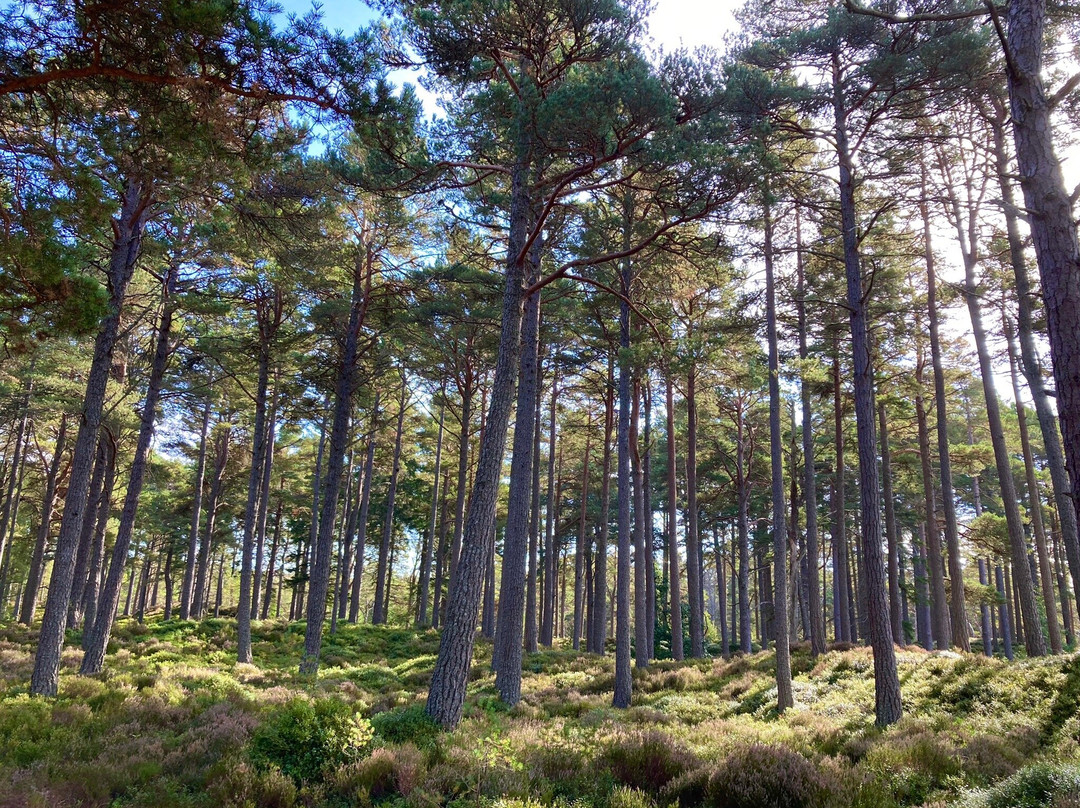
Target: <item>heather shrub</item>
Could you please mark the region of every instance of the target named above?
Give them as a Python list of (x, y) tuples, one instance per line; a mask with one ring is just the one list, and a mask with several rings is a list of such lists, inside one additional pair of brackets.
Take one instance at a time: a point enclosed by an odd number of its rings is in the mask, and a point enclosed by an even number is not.
[(985, 808), (1077, 808), (1080, 804), (1080, 765), (1056, 765), (1045, 763), (1039, 763), (1022, 769), (990, 791), (985, 800)]
[(825, 808), (836, 788), (814, 765), (797, 753), (778, 747), (753, 744), (736, 750), (713, 770), (706, 785), (703, 804), (709, 808)]
[(370, 723), (355, 714), (349, 706), (335, 699), (325, 699), (312, 702), (302, 699), (296, 699), (286, 704), (254, 732), (249, 746), (250, 756), (257, 769), (264, 771), (276, 766), (298, 785), (306, 781), (319, 781), (326, 770), (350, 763), (361, 758), (368, 748), (372, 738)]
[(408, 797), (420, 782), (424, 769), (423, 756), (415, 746), (407, 744), (397, 748), (381, 748), (373, 750), (369, 756), (328, 773), (326, 777), (327, 785), (331, 793), (344, 799), (350, 804), (370, 804), (396, 796)]
[(648, 795), (637, 789), (621, 786), (614, 789), (609, 797), (608, 804), (608, 808), (655, 808), (655, 803)]
[(652, 794), (658, 794), (673, 780), (687, 771), (700, 766), (700, 760), (690, 751), (673, 740), (670, 736), (658, 731), (647, 731), (623, 736), (610, 743), (602, 752), (598, 761), (598, 768), (606, 768), (618, 783)]
[(422, 704), (416, 704), (411, 706), (377, 713), (371, 717), (371, 726), (376, 736), (386, 742), (395, 744), (410, 743), (422, 748), (434, 745), (441, 731), (440, 726), (428, 716)]

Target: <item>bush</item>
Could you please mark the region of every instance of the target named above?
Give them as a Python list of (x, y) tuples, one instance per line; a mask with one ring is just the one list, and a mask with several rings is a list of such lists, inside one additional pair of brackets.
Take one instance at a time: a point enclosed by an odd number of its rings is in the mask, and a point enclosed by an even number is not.
[(734, 751), (712, 774), (707, 782), (704, 805), (714, 808), (823, 808), (828, 802), (834, 790), (831, 783), (807, 760), (797, 753), (778, 747), (755, 744)]
[(308, 781), (319, 782), (327, 770), (359, 760), (368, 749), (372, 736), (369, 722), (355, 715), (348, 705), (333, 699), (320, 700), (313, 703), (302, 699), (294, 699), (283, 706), (280, 711), (255, 731), (250, 742), (250, 757), (257, 768), (264, 771), (276, 767), (298, 784)]
[(420, 703), (409, 707), (387, 711), (371, 716), (371, 726), (375, 734), (384, 741), (395, 744), (412, 743), (420, 748), (432, 747), (441, 731), (438, 724), (429, 717)]
[(1041, 763), (1024, 768), (989, 792), (986, 802), (986, 808), (1066, 808), (1072, 806), (1080, 806), (1080, 766), (1058, 766)]
[(613, 742), (602, 754), (599, 761), (600, 765), (607, 768), (618, 782), (649, 794), (659, 793), (670, 782), (688, 771), (698, 767), (700, 762), (696, 755), (673, 741), (670, 736), (655, 730), (623, 737)]

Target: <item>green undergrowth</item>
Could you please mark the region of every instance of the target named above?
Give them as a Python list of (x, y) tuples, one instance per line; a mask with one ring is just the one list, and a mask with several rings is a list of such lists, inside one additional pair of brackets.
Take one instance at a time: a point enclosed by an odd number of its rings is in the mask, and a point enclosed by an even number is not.
[(610, 707), (613, 660), (558, 649), (525, 656), (522, 703), (510, 710), (498, 701), (489, 667), (490, 645), (478, 642), (463, 722), (454, 732), (443, 732), (426, 717), (422, 704), (439, 644), (436, 632), (346, 625), (324, 643), (323, 663), (317, 678), (298, 674), (304, 624), (266, 621), (253, 627), (254, 665), (235, 663), (235, 627), (226, 621), (119, 623), (104, 673), (92, 678), (76, 675), (80, 654), (74, 645), (66, 649), (59, 696), (51, 701), (26, 694), (36, 634), (20, 626), (0, 625), (0, 806), (290, 807), (295, 806), (470, 806), (594, 808), (751, 808), (810, 808), (932, 806), (1080, 808), (1080, 658), (1074, 655), (1013, 663), (976, 656), (906, 650), (898, 653), (905, 718), (884, 732), (873, 727), (872, 659), (867, 648), (836, 649), (815, 660), (802, 646), (793, 651), (795, 709), (776, 715), (773, 654), (653, 665), (634, 674), (634, 701), (627, 711)]

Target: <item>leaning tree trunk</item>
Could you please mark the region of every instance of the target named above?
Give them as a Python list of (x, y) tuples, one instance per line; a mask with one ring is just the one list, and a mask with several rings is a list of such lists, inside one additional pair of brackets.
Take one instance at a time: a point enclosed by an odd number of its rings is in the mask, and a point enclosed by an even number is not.
[(1015, 335), (1011, 319), (1005, 318), (1005, 331), (1010, 367), (1010, 373), (1024, 462), (1029, 514), (1035, 540), (1042, 594), (1047, 622), (1051, 653), (1056, 654), (1062, 653), (1062, 640), (1054, 589), (1054, 577), (1051, 570), (1047, 539), (1042, 514), (1042, 504), (1035, 473), (1033, 454), (1028, 431), (1026, 409), (1021, 397), (1014, 340)]
[(869, 639), (873, 652), (875, 675), (875, 715), (878, 726), (895, 723), (902, 715), (900, 687), (890, 625), (888, 597), (881, 548), (881, 523), (874, 399), (874, 382), (870, 348), (868, 315), (860, 262), (852, 164), (848, 143), (847, 116), (841, 87), (838, 55), (833, 54), (835, 131), (838, 162), (841, 220), (854, 371), (854, 392), (859, 462), (862, 546), (866, 579)]
[[(992, 360), (982, 319), (981, 300), (974, 270), (979, 262), (978, 248), (977, 215), (973, 207), (968, 210), (966, 229), (958, 195), (950, 186), (946, 191), (963, 260), (965, 276), (963, 292), (967, 305), (979, 362), (988, 423), (1008, 529), (1014, 580), (1019, 601), (1020, 615), (1024, 629), (1024, 641), (1028, 656), (1042, 656), (1047, 652), (1036, 607), (1031, 571), (1028, 563), (1026, 541), (1024, 536), (1017, 493), (1000, 413), (1000, 404), (993, 375)], [(973, 197), (973, 189), (969, 182), (966, 188), (968, 199)]]
[(1018, 209), (1014, 198), (1013, 183), (1005, 139), (1005, 127), (1009, 114), (1002, 103), (988, 118), (993, 132), (996, 176), (1001, 195), (1017, 302), (1017, 326), (1023, 370), (1033, 402), (1039, 424), (1059, 518), (1061, 538), (1073, 583), (1074, 592), (1080, 592), (1080, 536), (1078, 530), (1076, 505), (1073, 501), (1071, 484), (1058, 430), (1058, 419), (1043, 380), (1043, 370), (1035, 344), (1034, 306), (1023, 237), (1020, 231)]
[[(1073, 205), (1054, 148), (1051, 116), (1053, 105), (1042, 84), (1042, 66), (1046, 19), (1046, 0), (1014, 0), (1007, 7), (1007, 41), (1010, 57), (1006, 71), (1008, 83), (1019, 173), (1035, 253), (1041, 278), (1064, 449), (1073, 491), (1080, 491), (1080, 384), (1080, 330), (1075, 326), (1080, 320), (1080, 244), (1074, 219)], [(1073, 508), (1080, 508), (1074, 497)]]
[[(350, 310), (343, 341), (336, 382), (334, 407), (321, 509), (307, 602), (304, 652), (299, 668), (301, 674), (314, 675), (317, 671), (329, 590), (337, 506), (348, 439), (357, 367), (359, 334), (369, 300), (374, 258), (368, 249), (355, 258)], [(245, 608), (242, 588), (241, 612)]]
[(781, 428), (781, 402), (779, 386), (779, 356), (774, 266), (773, 261), (773, 227), (771, 207), (768, 198), (763, 206), (764, 222), (764, 261), (766, 273), (766, 316), (769, 376), (769, 418), (772, 508), (772, 533), (774, 558), (773, 633), (775, 644), (778, 711), (782, 713), (793, 705), (789, 633), (787, 614), (787, 541), (786, 508), (783, 466), (783, 438)]
[(87, 496), (114, 349), (118, 338), (120, 320), (127, 289), (134, 271), (149, 202), (149, 190), (141, 181), (130, 178), (125, 183), (120, 214), (113, 220), (114, 238), (108, 269), (109, 310), (102, 323), (96, 338), (78, 430), (69, 471), (69, 483), (55, 551), (49, 589), (30, 689), (34, 695), (55, 695), (58, 687), (60, 659), (74, 572), (74, 559), (84, 517), (87, 511)]
[(170, 299), (173, 277), (171, 273), (166, 278), (164, 307), (158, 330), (154, 355), (147, 391), (142, 410), (140, 429), (111, 560), (80, 670), (81, 675), (94, 674), (101, 672), (119, 598), (123, 573), (134, 529), (138, 506), (155, 427), (155, 418), (163, 380), (170, 353), (170, 344), (174, 302)]
[(486, 569), (501, 475), (511, 406), (518, 369), (524, 290), (525, 252), (530, 206), (528, 149), (523, 147), (512, 173), (506, 274), (501, 317), (502, 324), (486, 430), (481, 441), (470, 506), (464, 530), (461, 553), (447, 605), (446, 619), (426, 705), (427, 714), (444, 727), (455, 727), (461, 718), (475, 638), (477, 617)]

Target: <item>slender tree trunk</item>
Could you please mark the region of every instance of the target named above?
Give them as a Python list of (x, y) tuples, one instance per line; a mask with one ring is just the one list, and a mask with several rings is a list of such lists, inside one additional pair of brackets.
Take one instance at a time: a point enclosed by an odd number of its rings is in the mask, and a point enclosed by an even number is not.
[[(516, 417), (510, 476), (510, 484), (498, 613), (492, 659), (496, 687), (503, 702), (512, 706), (520, 702), (521, 692), (522, 638), (526, 593), (526, 577), (529, 548), (531, 492), (533, 487), (535, 437), (538, 415), (536, 404), (539, 396), (539, 353), (540, 293), (536, 292), (525, 299), (521, 330), (521, 352), (517, 391)], [(527, 263), (525, 284), (533, 284), (539, 279), (539, 253), (534, 250)], [(551, 643), (550, 624), (546, 622), (542, 630), (547, 644)]]
[(529, 558), (526, 588), (525, 627), (525, 650), (529, 653), (538, 652), (540, 617), (538, 610), (543, 604), (538, 602), (538, 596), (541, 585), (542, 572), (539, 555), (540, 535), (540, 479), (541, 475), (540, 446), (540, 432), (542, 404), (542, 384), (540, 380), (542, 368), (542, 361), (538, 353), (537, 360), (537, 370), (538, 380), (533, 408), (534, 412), (533, 423), (531, 480), (530, 489)]
[[(686, 565), (691, 647), (691, 657), (696, 658), (704, 657), (704, 623), (702, 609), (701, 550), (697, 497), (697, 465), (696, 450), (697, 438), (696, 363), (692, 358), (687, 377), (686, 398), (687, 412), (686, 487), (687, 496), (686, 521)], [(692, 336), (692, 326), (688, 331), (688, 336)]]
[(1001, 630), (1004, 652), (1008, 660), (1014, 659), (1008, 603), (1009, 598), (1003, 576), (1002, 565), (998, 564), (995, 568), (996, 582), (999, 598), (999, 623)]
[(638, 437), (638, 423), (640, 415), (640, 383), (636, 378), (633, 383), (630, 429), (631, 476), (633, 487), (633, 516), (632, 537), (634, 549), (634, 597), (633, 601), (634, 621), (634, 655), (635, 667), (647, 669), (649, 660), (646, 609), (645, 512), (645, 496)]
[(9, 535), (13, 533), (17, 514), (18, 490), (21, 494), (21, 485), (27, 444), (27, 429), (29, 421), (29, 405), (35, 379), (36, 357), (31, 359), (28, 371), (23, 383), (24, 391), (11, 461), (11, 471), (7, 479), (7, 491), (0, 514), (0, 557), (3, 568), (0, 572), (0, 617), (2, 619), (6, 601), (8, 558), (10, 554), (10, 543)]
[(107, 439), (103, 430), (99, 435), (97, 451), (89, 491), (86, 515), (83, 521), (75, 562), (71, 595), (68, 608), (67, 627), (74, 630), (82, 616), (82, 598), (86, 585), (89, 566), (93, 549), (94, 530), (96, 525), (95, 516), (104, 485), (105, 469), (108, 459), (107, 450), (104, 444)]
[[(977, 231), (978, 221), (975, 209), (968, 211), (966, 231), (959, 200), (952, 189), (947, 189), (965, 270), (964, 296), (966, 300), (979, 360), (988, 423), (1001, 489), (1002, 501), (1008, 527), (1014, 577), (1020, 603), (1020, 613), (1024, 629), (1024, 641), (1028, 656), (1042, 656), (1047, 652), (1036, 609), (1032, 578), (1027, 560), (1027, 551), (1019, 509), (1019, 503), (1011, 468), (1011, 461), (1005, 439), (987, 339), (982, 321), (981, 300), (974, 269), (979, 261)], [(967, 189), (969, 200), (974, 190), (969, 185)]]
[(781, 403), (779, 385), (779, 353), (773, 256), (773, 226), (770, 193), (766, 187), (766, 200), (763, 206), (764, 232), (764, 261), (766, 273), (766, 315), (769, 373), (769, 414), (772, 514), (772, 531), (774, 566), (773, 602), (774, 618), (773, 634), (775, 641), (778, 712), (782, 713), (793, 705), (789, 632), (787, 613), (788, 592), (787, 585), (787, 534), (785, 489), (783, 471), (783, 438), (781, 424)]
[(379, 413), (379, 391), (377, 391), (372, 411), (372, 418), (363, 475), (359, 513), (357, 521), (356, 560), (351, 589), (348, 622), (355, 625), (359, 618), (362, 580), (366, 549), (366, 536), (369, 518), (371, 488), (373, 473), (375, 445)]
[(655, 660), (655, 636), (657, 608), (656, 603), (656, 592), (653, 519), (652, 477), (651, 468), (652, 446), (652, 389), (650, 372), (646, 369), (644, 373), (644, 442), (645, 446), (643, 462), (643, 492), (645, 515), (644, 532), (646, 568), (646, 605), (648, 657)]
[(154, 435), (156, 412), (165, 372), (170, 354), (171, 331), (174, 306), (171, 287), (175, 276), (170, 272), (166, 279), (164, 289), (164, 306), (157, 332), (156, 343), (146, 395), (141, 414), (140, 428), (123, 507), (108, 573), (80, 669), (82, 675), (99, 673), (102, 668), (118, 602), (123, 573), (132, 536), (152, 440)]
[(226, 426), (220, 433), (216, 441), (215, 456), (215, 469), (207, 505), (207, 516), (205, 532), (199, 551), (199, 558), (193, 595), (192, 614), (196, 619), (201, 619), (205, 614), (208, 597), (208, 583), (212, 578), (210, 571), (215, 524), (225, 480), (225, 473), (228, 461), (231, 435), (231, 428)]
[(1029, 513), (1035, 541), (1043, 599), (1048, 628), (1051, 652), (1059, 655), (1062, 651), (1062, 641), (1053, 583), (1054, 577), (1051, 568), (1045, 528), (1042, 516), (1042, 504), (1036, 479), (1033, 455), (1027, 424), (1026, 408), (1021, 397), (1016, 351), (1014, 340), (1015, 334), (1011, 320), (1006, 316), (1004, 326), (1010, 365), (1010, 373), (1025, 469), (1025, 476)]
[(502, 469), (511, 404), (518, 371), (526, 256), (525, 251), (531, 199), (527, 183), (530, 172), (528, 143), (522, 143), (512, 174), (506, 275), (501, 319), (502, 325), (486, 431), (480, 445), (477, 469), (456, 577), (452, 583), (445, 623), (426, 705), (427, 714), (444, 727), (455, 727), (461, 718), (475, 638), (476, 624)]
[(67, 427), (67, 415), (63, 414), (61, 419), (52, 457), (48, 468), (40, 521), (29, 570), (20, 613), (20, 622), (30, 626), (35, 614), (44, 570), (44, 558), (47, 547), (55, 504), (61, 464), (66, 443)]
[(102, 322), (96, 339), (69, 474), (69, 483), (54, 558), (49, 589), (30, 688), (32, 694), (52, 696), (57, 692), (60, 661), (74, 571), (74, 559), (83, 519), (87, 511), (87, 496), (114, 349), (118, 338), (120, 320), (127, 289), (134, 271), (149, 201), (149, 191), (141, 181), (129, 177), (125, 183), (120, 213), (114, 220), (114, 238), (107, 274), (109, 294), (109, 310)]
[(879, 399), (878, 410), (882, 462), (881, 467), (883, 495), (885, 502), (885, 527), (888, 558), (888, 568), (890, 619), (894, 640), (899, 646), (904, 646), (903, 617), (901, 602), (900, 564), (899, 559), (900, 551), (892, 479), (891, 452), (885, 403)]
[(552, 373), (552, 389), (548, 436), (548, 474), (547, 478), (544, 555), (545, 564), (544, 581), (544, 596), (545, 606), (540, 634), (540, 643), (550, 647), (554, 637), (557, 590), (556, 583), (556, 572), (555, 523), (556, 515), (555, 486), (556, 419), (556, 407), (558, 391), (557, 373)]
[(210, 420), (212, 403), (209, 393), (204, 405), (195, 479), (193, 487), (193, 495), (192, 518), (184, 574), (181, 591), (180, 619), (187, 620), (193, 615), (191, 607), (197, 562), (198, 540), (201, 524), (201, 514)]
[(833, 381), (835, 469), (831, 498), (832, 513), (831, 538), (833, 561), (833, 571), (834, 637), (837, 642), (847, 642), (851, 640), (850, 609), (848, 589), (848, 570), (845, 522), (845, 465), (842, 400), (841, 396), (839, 340), (839, 335), (834, 342)]
[(420, 628), (425, 628), (429, 625), (428, 612), (429, 591), (430, 587), (433, 546), (436, 540), (436, 531), (440, 491), (439, 487), (441, 470), (441, 463), (445, 416), (445, 390), (442, 391), (443, 399), (440, 405), (439, 426), (437, 435), (435, 465), (433, 475), (432, 499), (428, 530), (420, 563), (418, 599), (418, 616), (417, 623)]
[[(262, 621), (268, 619), (271, 600), (274, 592), (273, 585), (277, 560), (277, 552), (280, 544), (281, 530), (283, 514), (283, 491), (279, 492), (277, 507), (275, 514), (273, 531), (269, 556), (267, 564), (267, 577), (262, 602), (261, 617)], [(278, 591), (280, 595), (281, 581), (279, 577)], [(282, 489), (284, 486), (284, 479), (282, 479)]]
[[(811, 574), (807, 576), (809, 610), (811, 653), (815, 656), (825, 653), (825, 638), (821, 586), (815, 573), (819, 551), (816, 468), (814, 454), (813, 422), (810, 385), (804, 376), (800, 385), (800, 397), (802, 421), (802, 444), (804, 468), (803, 485), (804, 489), (806, 520), (806, 553)], [(805, 365), (809, 357), (805, 298), (807, 294), (805, 284), (800, 209), (796, 206), (796, 257), (798, 280), (796, 298), (799, 334), (799, 357)]]
[(475, 392), (471, 382), (471, 377), (467, 377), (465, 385), (461, 391), (461, 426), (459, 438), (458, 467), (454, 531), (452, 536), (451, 551), (449, 566), (449, 583), (447, 597), (448, 602), (455, 585), (462, 546), (462, 541), (466, 518), (466, 509), (469, 469), (469, 455), (471, 430), (472, 405)]
[(266, 442), (256, 517), (256, 542), (255, 561), (252, 582), (250, 618), (254, 620), (258, 618), (263, 567), (273, 461), (276, 438), (276, 425), (280, 382), (275, 378), (274, 392), (267, 419)]
[(448, 550), (447, 541), (448, 507), (449, 473), (444, 473), (442, 488), (442, 501), (440, 511), (438, 546), (435, 561), (434, 592), (432, 602), (432, 614), (431, 627), (438, 629), (440, 623), (445, 571), (447, 567), (447, 556)]
[(392, 472), (389, 484), (377, 569), (375, 597), (372, 619), (372, 623), (376, 625), (385, 623), (388, 616), (388, 592), (392, 579), (391, 548), (393, 532), (396, 494), (400, 470), (401, 448), (405, 413), (407, 406), (407, 387), (403, 373), (401, 394), (395, 437)]
[[(984, 656), (992, 656), (990, 608), (984, 600), (980, 605), (981, 629), (981, 634), (983, 649)], [(980, 556), (977, 560), (979, 578), (979, 582), (981, 586), (985, 587), (989, 585), (989, 579), (987, 573), (987, 569), (986, 560)]]
[[(615, 673), (613, 707), (626, 708), (630, 706), (632, 688), (630, 634), (631, 606), (630, 602), (631, 574), (631, 485), (630, 460), (632, 375), (629, 352), (631, 347), (629, 297), (631, 293), (632, 271), (630, 259), (624, 259), (620, 271), (621, 290), (620, 315), (617, 452), (617, 517), (616, 636)], [(632, 214), (632, 196), (628, 191), (624, 201), (624, 243)]]
[[(345, 455), (350, 431), (350, 420), (356, 383), (359, 334), (364, 322), (374, 270), (374, 255), (366, 247), (356, 255), (352, 278), (351, 304), (338, 367), (326, 473), (316, 544), (313, 548), (313, 560), (307, 603), (304, 652), (299, 668), (301, 675), (313, 675), (317, 672), (329, 591), (333, 549), (334, 530)], [(241, 594), (241, 612), (245, 607), (242, 583)], [(403, 406), (405, 393), (403, 388), (402, 399)]]
[(84, 651), (89, 644), (91, 632), (96, 616), (101, 574), (105, 552), (105, 534), (111, 511), (113, 490), (115, 485), (117, 448), (111, 435), (106, 428), (101, 433), (103, 450), (107, 453), (104, 479), (101, 494), (94, 510), (88, 510), (85, 519), (94, 523), (94, 528), (89, 566), (80, 601), (83, 618), (83, 634), (81, 643)]
[(836, 149), (838, 159), (841, 220), (853, 359), (854, 394), (858, 440), (862, 542), (861, 547), (865, 560), (869, 637), (873, 652), (875, 673), (875, 716), (879, 727), (899, 721), (902, 713), (900, 687), (889, 619), (889, 608), (881, 546), (881, 524), (875, 428), (874, 384), (869, 339), (869, 324), (858, 249), (854, 183), (847, 137), (847, 121), (840, 81), (838, 57), (834, 51), (833, 59), (835, 99)]
[(923, 385), (923, 361), (920, 345), (918, 363), (916, 367), (916, 378), (918, 386), (916, 394), (916, 409), (918, 424), (918, 436), (924, 498), (925, 520), (927, 527), (927, 558), (931, 601), (933, 634), (938, 649), (945, 650), (951, 646), (950, 636), (951, 630), (944, 580), (944, 564), (937, 515), (927, 414), (922, 393)]
[(927, 272), (929, 336), (934, 379), (937, 441), (942, 505), (951, 589), (950, 614), (951, 641), (966, 653), (970, 651), (969, 633), (966, 615), (958, 530), (950, 457), (945, 381), (938, 325), (936, 264), (932, 246), (932, 235), (928, 204), (928, 195), (925, 164), (922, 164), (922, 189), (920, 209), (923, 226), (923, 239)]
[(601, 655), (605, 654), (608, 620), (607, 597), (607, 578), (608, 540), (610, 509), (610, 489), (612, 446), (612, 438), (614, 427), (614, 406), (615, 400), (614, 367), (615, 357), (613, 352), (609, 352), (605, 398), (604, 447), (603, 451), (600, 506), (593, 574), (593, 598), (590, 613), (592, 621), (592, 646), (590, 650)]
[(583, 458), (582, 475), (580, 490), (580, 514), (575, 549), (574, 604), (574, 621), (572, 646), (575, 651), (579, 651), (584, 623), (584, 569), (587, 539), (586, 539), (588, 504), (589, 465), (592, 433), (589, 424), (586, 428), (586, 441)]
[[(739, 402), (736, 414), (737, 428), (736, 453), (736, 477), (738, 517), (738, 602), (740, 651), (746, 655), (752, 652), (751, 606), (750, 601), (749, 500), (750, 493), (746, 428), (743, 403)], [(674, 526), (675, 511), (672, 509), (671, 518)], [(673, 424), (673, 419), (669, 415), (669, 430)]]
[[(671, 650), (673, 659), (680, 661), (684, 659), (679, 563), (677, 532), (677, 518), (678, 502), (676, 458), (674, 392), (673, 371), (669, 366), (665, 374), (667, 469), (667, 508), (668, 536), (667, 547)], [(740, 586), (744, 582), (740, 574)]]

